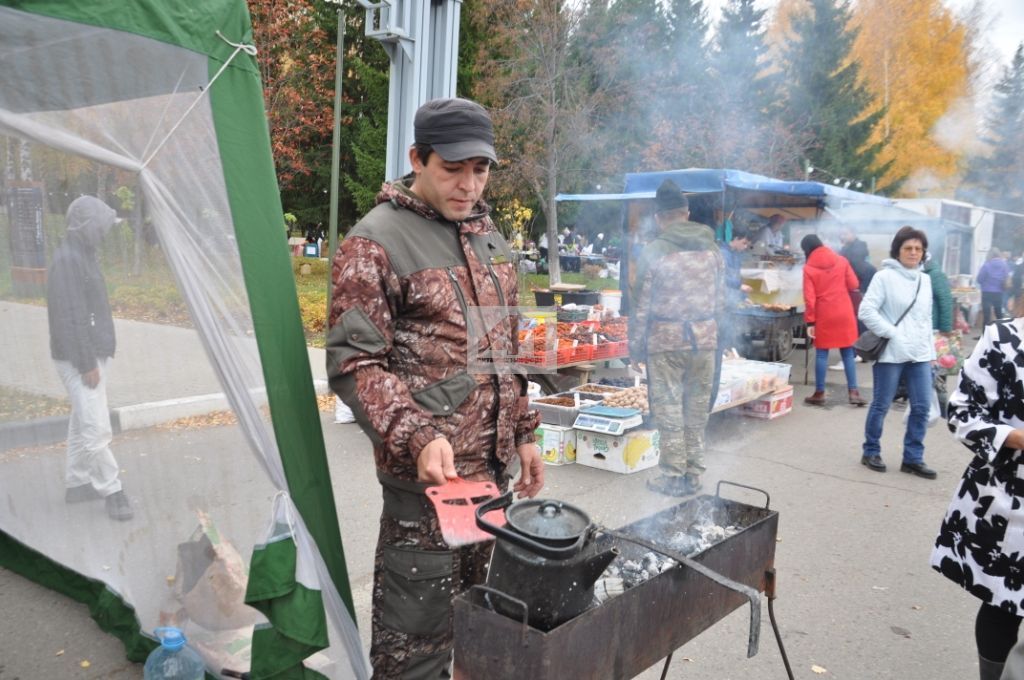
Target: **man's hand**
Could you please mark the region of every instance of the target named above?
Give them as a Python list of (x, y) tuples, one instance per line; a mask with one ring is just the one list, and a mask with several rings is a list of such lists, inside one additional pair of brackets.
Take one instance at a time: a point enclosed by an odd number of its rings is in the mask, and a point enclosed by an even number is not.
[(98, 367), (80, 375), (84, 385), (91, 389), (95, 389), (97, 387), (100, 380), (100, 372)]
[(750, 285), (746, 284), (741, 284), (740, 289), (743, 293), (751, 293), (753, 289)]
[(446, 438), (440, 437), (433, 440), (422, 449), (417, 459), (418, 481), (429, 482), (440, 485), (444, 484), (450, 479), (454, 479), (458, 477), (454, 464), (454, 453), (450, 443)]
[(521, 465), (520, 477), (513, 487), (513, 491), (517, 493), (519, 498), (531, 498), (536, 496), (544, 485), (544, 464), (538, 447), (533, 442), (517, 446), (517, 453), (520, 459)]
[(812, 324), (806, 327), (806, 336), (811, 340), (815, 340), (815, 328)]

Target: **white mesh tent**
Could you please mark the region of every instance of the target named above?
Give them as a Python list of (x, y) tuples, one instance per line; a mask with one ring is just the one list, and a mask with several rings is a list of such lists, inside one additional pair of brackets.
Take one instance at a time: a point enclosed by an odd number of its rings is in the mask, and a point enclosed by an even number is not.
[[(224, 668), (252, 672), (252, 678), (368, 677), (367, 663), (358, 638), (308, 358), (288, 256), (249, 18), (244, 0), (70, 3), (59, 0), (0, 0), (0, 155), (5, 163), (0, 239), (0, 564), (86, 603), (98, 624), (124, 641), (128, 658), (142, 661), (154, 644), (150, 634), (159, 624), (180, 624), (214, 675)], [(64, 215), (74, 198), (94, 194), (125, 217), (91, 250), (112, 310), (116, 348), (91, 387), (81, 366), (69, 384), (51, 350), (55, 326), (76, 318), (75, 286), (63, 294), (53, 285), (55, 256), (83, 230), (70, 226)], [(104, 499), (71, 498), (66, 490), (104, 446), (114, 455), (110, 470), (130, 499), (131, 519), (111, 517)], [(102, 389), (114, 431), (110, 439), (70, 405), (75, 389), (93, 399)], [(80, 320), (79, 340), (99, 324), (95, 313)]]

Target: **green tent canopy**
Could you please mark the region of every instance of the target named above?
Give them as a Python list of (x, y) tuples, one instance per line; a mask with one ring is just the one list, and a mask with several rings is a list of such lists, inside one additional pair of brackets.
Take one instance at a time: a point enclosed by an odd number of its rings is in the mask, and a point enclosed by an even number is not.
[[(58, 0), (0, 0), (0, 317), (0, 564), (84, 602), (98, 623), (124, 641), (129, 659), (141, 661), (153, 646), (153, 629), (164, 624), (181, 626), (213, 675), (225, 668), (252, 672), (252, 678), (369, 677), (367, 660), (359, 642), (311, 372), (287, 248), (248, 10), (243, 0), (94, 2), (70, 3)], [(76, 318), (75, 295), (54, 286), (53, 257), (68, 239), (67, 207), (84, 193), (98, 197), (123, 217), (94, 249), (113, 313), (116, 347), (95, 388), (64, 370), (51, 352), (55, 326)], [(85, 463), (113, 454), (102, 488), (115, 476), (130, 500), (131, 519), (109, 515), (105, 500), (67, 496)], [(77, 391), (91, 399), (104, 395), (114, 435), (69, 407), (69, 394)], [(73, 328), (80, 339), (99, 324), (95, 314)]]

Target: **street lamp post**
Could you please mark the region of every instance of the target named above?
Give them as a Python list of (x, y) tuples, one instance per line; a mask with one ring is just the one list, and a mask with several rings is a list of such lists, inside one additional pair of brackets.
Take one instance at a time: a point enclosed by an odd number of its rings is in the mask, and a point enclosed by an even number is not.
[[(340, 176), (340, 130), (345, 20), (345, 14), (341, 7), (341, 0), (327, 0), (330, 4), (338, 4), (337, 19), (337, 39), (334, 108), (332, 142), (331, 179), (329, 213), (328, 256), (329, 265), (332, 261), (337, 247), (338, 235), (338, 205)], [(329, 320), (332, 301), (332, 287), (331, 267), (328, 266), (327, 295), (327, 317)]]

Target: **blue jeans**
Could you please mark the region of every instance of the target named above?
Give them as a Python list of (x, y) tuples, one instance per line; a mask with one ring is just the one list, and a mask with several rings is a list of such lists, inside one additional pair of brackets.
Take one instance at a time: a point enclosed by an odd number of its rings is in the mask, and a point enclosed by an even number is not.
[[(852, 347), (848, 347), (839, 349), (842, 360), (846, 377), (848, 389), (858, 389), (855, 361), (855, 354)], [(816, 349), (815, 374), (815, 388), (817, 392), (821, 392), (825, 391), (826, 374), (828, 363), (829, 349)]]
[(873, 364), (873, 398), (867, 414), (863, 452), (864, 457), (881, 455), (880, 442), (884, 420), (896, 392), (901, 376), (905, 377), (909, 395), (910, 409), (903, 449), (903, 463), (923, 463), (925, 436), (931, 400), (932, 374), (930, 362), (880, 363)]

